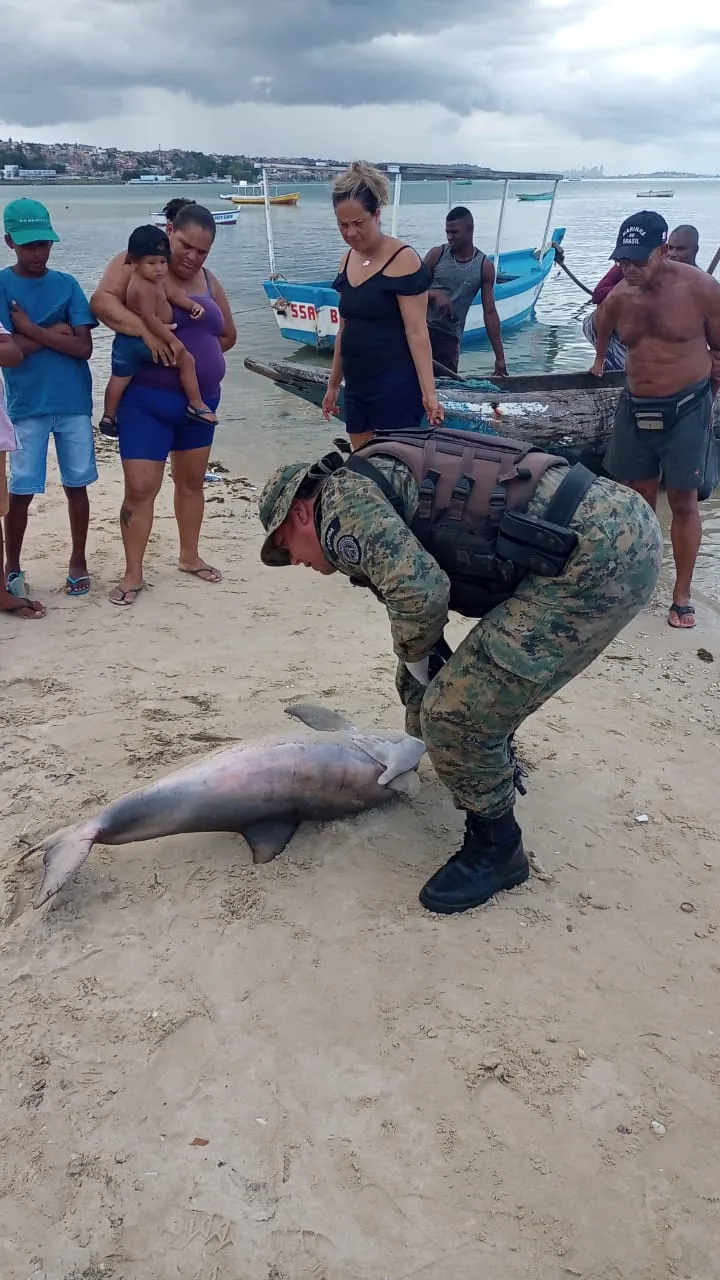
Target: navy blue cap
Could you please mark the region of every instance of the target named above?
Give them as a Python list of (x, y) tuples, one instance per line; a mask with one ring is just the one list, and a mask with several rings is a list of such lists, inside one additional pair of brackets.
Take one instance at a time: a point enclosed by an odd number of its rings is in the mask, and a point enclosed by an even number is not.
[(668, 236), (668, 224), (661, 215), (653, 211), (641, 211), (624, 220), (620, 227), (615, 248), (609, 257), (616, 260), (622, 259), (638, 261), (647, 260), (655, 249), (666, 243)]

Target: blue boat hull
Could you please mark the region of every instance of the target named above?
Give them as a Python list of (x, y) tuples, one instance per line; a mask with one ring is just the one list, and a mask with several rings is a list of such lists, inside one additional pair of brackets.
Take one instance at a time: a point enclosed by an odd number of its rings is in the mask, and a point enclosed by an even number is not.
[[(298, 345), (305, 345), (317, 350), (333, 350), (339, 321), (339, 296), (326, 281), (299, 283), (276, 280), (265, 280), (263, 287), (276, 318), (282, 337)], [(554, 264), (554, 250), (550, 247), (540, 260), (531, 248), (501, 254), (495, 289), (495, 299), (503, 333), (531, 320), (543, 286)], [(462, 345), (468, 347), (487, 340), (480, 294), (475, 297), (468, 314)], [(560, 244), (564, 238), (565, 228), (556, 228), (552, 234), (553, 242)]]

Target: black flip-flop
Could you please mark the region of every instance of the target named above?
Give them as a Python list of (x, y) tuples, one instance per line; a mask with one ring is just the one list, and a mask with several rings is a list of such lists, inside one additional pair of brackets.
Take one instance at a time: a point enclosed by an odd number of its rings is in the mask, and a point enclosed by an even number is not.
[(668, 625), (673, 629), (689, 630), (694, 628), (695, 622), (688, 626), (681, 623), (674, 623), (670, 621), (670, 615), (675, 614), (680, 619), (695, 615), (695, 608), (691, 605), (681, 605), (673, 603), (670, 607), (668, 617)]

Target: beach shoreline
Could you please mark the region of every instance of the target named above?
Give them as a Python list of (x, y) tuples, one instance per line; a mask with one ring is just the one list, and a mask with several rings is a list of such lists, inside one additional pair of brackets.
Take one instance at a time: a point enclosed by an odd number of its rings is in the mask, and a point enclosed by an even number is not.
[[(0, 1179), (0, 1273), (4, 1280), (313, 1280), (455, 1279), (512, 1280), (716, 1280), (718, 1096), (720, 1073), (717, 853), (720, 722), (720, 641), (715, 614), (700, 603), (695, 632), (672, 631), (666, 624), (667, 599), (659, 597), (590, 668), (527, 722), (518, 736), (529, 792), (516, 809), (536, 869), (527, 885), (457, 919), (428, 916), (417, 902), (418, 889), (458, 843), (462, 819), (424, 759), (419, 797), (342, 823), (304, 826), (274, 863), (256, 867), (239, 835), (188, 836), (93, 852), (73, 883), (40, 912), (29, 905), (41, 875), (37, 857), (17, 867), (19, 854), (54, 829), (226, 742), (283, 730), (289, 700), (323, 701), (368, 726), (402, 727), (389, 633), (382, 606), (337, 579), (262, 569), (255, 474), (209, 483), (201, 553), (225, 575), (217, 586), (179, 574), (170, 484), (163, 485), (147, 559), (147, 588), (131, 609), (114, 608), (106, 599), (122, 568), (118, 518), (122, 488), (116, 447), (98, 442), (100, 481), (90, 489), (89, 597), (63, 595), (68, 540), (64, 497), (51, 462), (47, 493), (32, 504), (24, 559), (30, 593), (49, 607), (40, 622), (0, 617), (0, 712), (4, 727), (0, 936), (3, 973), (0, 1085), (5, 1106)], [(453, 618), (447, 636), (454, 645), (468, 625)]]

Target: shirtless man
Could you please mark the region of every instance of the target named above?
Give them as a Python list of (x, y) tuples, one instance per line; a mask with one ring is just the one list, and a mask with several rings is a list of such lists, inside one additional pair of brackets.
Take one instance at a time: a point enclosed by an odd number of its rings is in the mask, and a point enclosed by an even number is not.
[(633, 487), (655, 509), (662, 470), (672, 513), (671, 536), (677, 577), (667, 622), (678, 629), (695, 626), (695, 613), (691, 601), (691, 582), (702, 534), (697, 491), (702, 486), (712, 440), (712, 402), (719, 383), (713, 377), (711, 349), (720, 349), (720, 285), (705, 273), (668, 257), (667, 222), (656, 212), (642, 211), (623, 221), (612, 257), (622, 267), (624, 280), (614, 288), (597, 312), (596, 359), (590, 372), (601, 377), (609, 339), (614, 330), (627, 349), (627, 384), (618, 401), (613, 429), (604, 464), (611, 476)]

